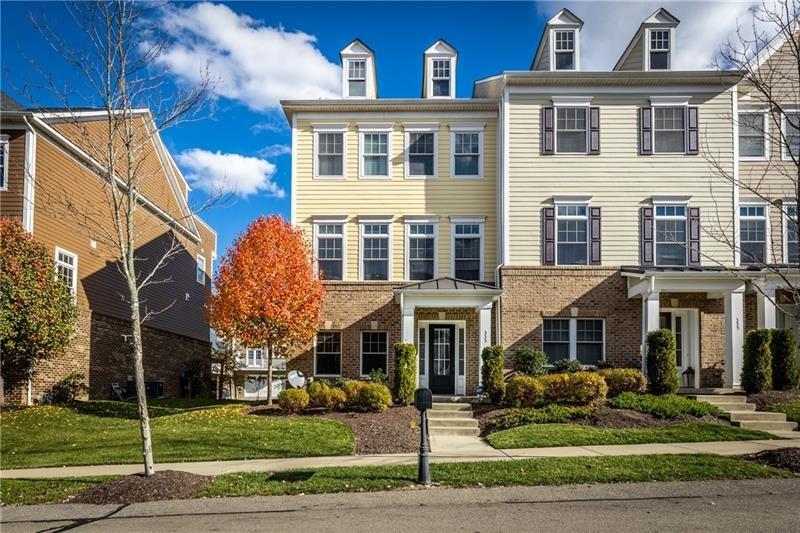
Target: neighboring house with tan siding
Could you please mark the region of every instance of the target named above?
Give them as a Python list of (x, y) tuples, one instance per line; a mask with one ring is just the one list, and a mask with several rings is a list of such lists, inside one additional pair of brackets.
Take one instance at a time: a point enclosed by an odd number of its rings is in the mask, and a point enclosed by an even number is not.
[(316, 376), (361, 378), (373, 367), (392, 372), (392, 343), (413, 342), (418, 348), (419, 384), (438, 394), (473, 394), (480, 380), (480, 350), (490, 343), (502, 344), (510, 351), (525, 345), (544, 350), (551, 361), (574, 358), (588, 366), (601, 363), (643, 368), (646, 333), (664, 326), (673, 330), (678, 340), (679, 371), (689, 388), (738, 386), (745, 324), (756, 325), (753, 284), (763, 273), (740, 267), (732, 246), (738, 213), (737, 190), (714, 172), (716, 168), (732, 173), (737, 169), (735, 114), (739, 77), (730, 72), (673, 70), (677, 19), (661, 8), (642, 22), (612, 72), (581, 71), (582, 20), (564, 8), (547, 23), (529, 71), (509, 71), (475, 82), (471, 98), (455, 98), (457, 52), (451, 44), (439, 40), (423, 53), (422, 99), (378, 99), (375, 53), (361, 41), (355, 40), (341, 52), (343, 97), (337, 100), (285, 101), (282, 106), (292, 127), (292, 221), (306, 231), (328, 292), (316, 340), (288, 365)]
[[(0, 130), (9, 137), (8, 188), (0, 193), (0, 216), (15, 218), (53, 254), (54, 269), (72, 285), (79, 309), (76, 331), (66, 356), (40, 364), (32, 385), (32, 398), (49, 393), (53, 385), (74, 370), (86, 376), (91, 398), (109, 398), (114, 382), (125, 387), (133, 373), (128, 310), (124, 280), (115, 263), (115, 256), (107, 251), (101, 235), (82, 224), (65, 208), (67, 201), (110, 229), (112, 225), (101, 178), (91, 169), (98, 167), (85, 132), (100, 138), (104, 112), (93, 110), (78, 111), (7, 109), (4, 94)], [(152, 135), (150, 112), (139, 111), (133, 123), (142, 139), (153, 136), (142, 148), (142, 206), (137, 212), (137, 227), (142, 228), (137, 254), (143, 266), (152, 265), (170, 248), (174, 236), (180, 247), (159, 276), (171, 281), (145, 288), (142, 293), (143, 311), (157, 312), (144, 323), (145, 376), (152, 392), (172, 396), (181, 395), (180, 375), (186, 360), (206, 357), (210, 353), (209, 328), (203, 314), (216, 253), (216, 232), (192, 213), (188, 205), (188, 186), (157, 135)], [(23, 391), (5, 375), (6, 400), (20, 400)], [(80, 129), (73, 123), (78, 116)]]

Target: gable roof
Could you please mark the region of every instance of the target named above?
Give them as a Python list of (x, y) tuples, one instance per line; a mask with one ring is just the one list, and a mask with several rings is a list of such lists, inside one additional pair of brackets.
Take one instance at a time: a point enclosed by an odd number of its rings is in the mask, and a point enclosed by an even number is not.
[(681, 21), (663, 8), (659, 8), (649, 16), (642, 22), (629, 43), (616, 63), (612, 70), (616, 71), (624, 62), (637, 44), (637, 42), (643, 33), (645, 28), (649, 26), (661, 26), (676, 27)]
[(563, 8), (547, 21), (544, 28), (541, 36), (533, 59), (531, 63), (530, 70), (534, 70), (535, 65), (539, 62), (542, 53), (549, 38), (547, 34), (548, 30), (551, 26), (562, 24), (570, 26), (577, 26), (578, 29), (581, 29), (584, 23), (583, 21), (567, 8)]
[(0, 91), (0, 110), (5, 111), (21, 111), (25, 108), (18, 102), (3, 91)]
[(427, 75), (427, 65), (426, 56), (430, 54), (452, 54), (456, 56), (458, 55), (458, 50), (444, 39), (439, 39), (423, 52), (423, 64), (422, 87), (421, 96), (425, 99), (425, 91)]
[(374, 55), (374, 51), (359, 38), (356, 38), (352, 41), (340, 51), (340, 56), (347, 54), (369, 54)]

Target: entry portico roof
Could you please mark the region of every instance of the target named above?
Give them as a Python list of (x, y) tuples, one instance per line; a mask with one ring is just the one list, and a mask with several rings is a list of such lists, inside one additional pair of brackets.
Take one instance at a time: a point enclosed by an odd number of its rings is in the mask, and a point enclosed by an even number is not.
[(451, 277), (442, 277), (423, 281), (398, 287), (394, 291), (399, 294), (417, 294), (432, 293), (436, 294), (447, 293), (493, 295), (500, 295), (502, 290), (491, 285), (482, 283), (463, 280)]

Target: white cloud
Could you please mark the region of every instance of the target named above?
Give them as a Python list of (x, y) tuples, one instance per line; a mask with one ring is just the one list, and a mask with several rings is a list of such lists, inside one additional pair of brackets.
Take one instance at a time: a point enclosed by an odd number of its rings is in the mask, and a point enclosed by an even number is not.
[(676, 30), (675, 70), (695, 70), (713, 67), (721, 44), (735, 36), (738, 21), (746, 25), (751, 23), (752, 17), (749, 12), (752, 7), (762, 5), (761, 0), (751, 0), (743, 2), (663, 2), (659, 1), (617, 2), (568, 2), (564, 4), (544, 3), (537, 4), (538, 10), (549, 18), (562, 7), (567, 7), (585, 22), (581, 34), (581, 70), (610, 70), (622, 54), (642, 21), (660, 7), (664, 7), (681, 21)]
[(216, 94), (238, 101), (253, 110), (264, 111), (278, 108), (280, 99), (311, 99), (340, 97), (340, 68), (326, 59), (316, 47), (316, 38), (301, 31), (292, 31), (268, 26), (246, 15), (238, 14), (223, 4), (200, 3), (184, 8), (168, 6), (164, 9), (162, 20), (163, 27), (172, 40), (158, 59), (178, 77), (191, 83), (198, 83), (207, 64), (210, 76), (216, 80)]
[(260, 122), (253, 124), (250, 128), (251, 133), (255, 134), (259, 134), (263, 132), (280, 133), (288, 132), (289, 128), (287, 120), (281, 116), (270, 116), (267, 121)]
[(282, 144), (272, 144), (261, 149), (257, 152), (260, 157), (267, 158), (272, 158), (284, 155), (291, 154), (292, 150), (290, 145)]
[(285, 195), (285, 191), (272, 180), (276, 170), (276, 166), (267, 160), (255, 157), (249, 157), (231, 153), (214, 152), (195, 148), (177, 154), (177, 162), (186, 170), (184, 173), (187, 179), (193, 186), (203, 190), (210, 194), (234, 194), (242, 198), (263, 192), (282, 199)]

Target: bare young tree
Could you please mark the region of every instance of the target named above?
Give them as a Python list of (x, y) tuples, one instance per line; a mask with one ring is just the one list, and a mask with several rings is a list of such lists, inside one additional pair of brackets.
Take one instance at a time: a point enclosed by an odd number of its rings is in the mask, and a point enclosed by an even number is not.
[[(147, 288), (171, 281), (163, 271), (171, 260), (182, 251), (181, 232), (194, 223), (193, 214), (219, 200), (217, 196), (196, 209), (170, 216), (160, 215), (142, 191), (157, 173), (174, 171), (152, 165), (157, 136), (165, 129), (197, 118), (212, 86), (203, 68), (200, 83), (191, 89), (175, 89), (158, 61), (168, 41), (159, 26), (158, 5), (106, 0), (69, 5), (68, 10), (83, 38), (79, 45), (70, 42), (42, 16), (30, 18), (55, 52), (70, 65), (78, 80), (77, 89), (67, 87), (63, 81), (39, 69), (49, 87), (62, 104), (56, 119), (58, 126), (91, 160), (90, 168), (102, 181), (103, 202), (79, 201), (54, 188), (37, 193), (37, 208), (47, 209), (92, 238), (105, 258), (112, 257), (124, 281), (124, 295), (130, 314), (132, 353), (145, 475), (154, 474), (152, 446), (144, 377), (142, 324), (155, 315), (164, 312), (171, 304), (152, 309), (141, 292)], [(158, 236), (166, 236), (156, 252), (149, 250), (145, 257), (138, 249)], [(86, 106), (102, 110), (94, 119), (86, 120)]]

